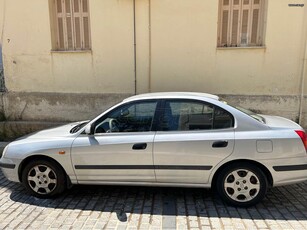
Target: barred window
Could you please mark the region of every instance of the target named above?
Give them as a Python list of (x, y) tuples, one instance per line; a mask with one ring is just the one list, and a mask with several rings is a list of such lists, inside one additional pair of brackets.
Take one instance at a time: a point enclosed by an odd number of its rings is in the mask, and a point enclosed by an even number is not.
[(220, 0), (219, 5), (220, 8), (219, 17), (218, 46), (221, 47), (233, 47), (256, 46), (262, 46), (263, 44), (264, 4), (264, 0)]
[(54, 0), (55, 21), (57, 22), (54, 23), (56, 31), (56, 47), (53, 47), (57, 50), (69, 51), (78, 50), (88, 50), (91, 48), (90, 39), (89, 9), (88, 0)]

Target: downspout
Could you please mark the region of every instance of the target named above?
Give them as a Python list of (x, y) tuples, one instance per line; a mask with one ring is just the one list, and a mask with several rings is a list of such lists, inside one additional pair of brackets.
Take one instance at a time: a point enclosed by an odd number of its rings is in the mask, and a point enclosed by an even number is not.
[(3, 13), (2, 28), (0, 40), (1, 57), (2, 62), (0, 68), (2, 68), (3, 74), (2, 72), (3, 76), (2, 82), (4, 91), (3, 93), (2, 91), (0, 96), (1, 98), (2, 107), (0, 111), (3, 115), (2, 119), (6, 120), (6, 109), (5, 105), (4, 92), (7, 92), (6, 85), (5, 87), (4, 72), (3, 55), (3, 51), (4, 35), (6, 14), (6, 0), (3, 0)]
[(307, 41), (307, 28), (306, 30), (307, 22), (307, 9), (305, 8), (304, 12), (303, 31), (303, 52), (301, 73), (300, 85), (300, 92), (299, 111), (299, 122), (300, 126), (302, 124), (303, 116), (303, 111), (304, 93), (305, 75), (306, 70), (307, 52), (307, 45), (306, 47)]
[(148, 8), (149, 15), (148, 17), (149, 27), (148, 25), (149, 33), (149, 57), (148, 62), (149, 60), (148, 67), (148, 92), (151, 92), (152, 88), (151, 90), (151, 65), (152, 61), (151, 58), (152, 54), (151, 37), (151, 0), (148, 0), (149, 3)]
[[(2, 21), (2, 28), (0, 40), (0, 48), (2, 51), (3, 45), (4, 31), (5, 27), (6, 11), (6, 0), (3, 0), (3, 7), (2, 12), (3, 10)], [(2, 61), (2, 65), (3, 65), (3, 56), (1, 51), (2, 58), (1, 56)], [(0, 68), (3, 67), (3, 66), (0, 66)]]
[(133, 19), (134, 35), (134, 93), (136, 96), (137, 92), (137, 61), (136, 54), (137, 56), (136, 37), (136, 0), (133, 0)]

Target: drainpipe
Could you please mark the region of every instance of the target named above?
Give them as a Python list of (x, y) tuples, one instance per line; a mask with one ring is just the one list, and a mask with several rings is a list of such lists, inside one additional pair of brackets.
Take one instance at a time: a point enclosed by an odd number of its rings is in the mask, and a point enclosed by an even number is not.
[(301, 69), (300, 86), (300, 92), (299, 111), (299, 122), (300, 126), (302, 124), (303, 116), (303, 111), (304, 93), (305, 76), (306, 70), (307, 52), (307, 45), (306, 47), (307, 41), (307, 9), (305, 4), (304, 16), (303, 27), (303, 45), (302, 43), (303, 50), (302, 65)]
[(151, 92), (152, 88), (151, 90), (151, 62), (152, 50), (151, 41), (152, 43), (151, 38), (151, 0), (148, 0), (149, 6), (148, 4), (149, 19), (148, 17), (149, 24), (148, 29), (149, 27), (149, 55), (148, 76), (148, 92)]
[(0, 57), (2, 61), (1, 62), (0, 69), (2, 68), (3, 70), (3, 66), (2, 63), (3, 65), (2, 53), (3, 41), (4, 33), (5, 23), (6, 7), (6, 2), (7, 1), (3, 0), (2, 19), (2, 26), (1, 30), (2, 28), (0, 39), (0, 47), (1, 51), (0, 53), (1, 57)]
[[(4, 35), (6, 15), (6, 0), (3, 0), (3, 9), (1, 9), (2, 13), (2, 29), (0, 36), (0, 56), (1, 54), (0, 61), (0, 74), (2, 74), (2, 76), (0, 76), (0, 92), (2, 93), (7, 91), (5, 84), (4, 73), (3, 55), (3, 51)], [(4, 101), (3, 94), (1, 96), (2, 104), (4, 107)]]
[(137, 56), (136, 37), (136, 0), (133, 0), (133, 15), (134, 37), (134, 93), (136, 96), (137, 92), (137, 61), (136, 54)]

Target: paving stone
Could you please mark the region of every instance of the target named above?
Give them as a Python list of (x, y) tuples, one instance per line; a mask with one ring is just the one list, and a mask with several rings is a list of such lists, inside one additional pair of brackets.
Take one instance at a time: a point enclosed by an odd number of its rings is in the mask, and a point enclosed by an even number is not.
[(20, 184), (7, 181), (0, 171), (0, 229), (111, 229), (124, 230), (133, 229), (140, 230), (144, 229), (155, 230), (166, 229), (223, 229), (227, 230), (238, 229), (307, 229), (307, 182), (295, 185), (274, 188), (269, 191), (263, 202), (255, 206), (246, 209), (227, 206), (210, 190), (191, 188), (161, 188), (102, 186), (75, 186), (60, 197), (53, 199), (38, 199), (28, 195)]

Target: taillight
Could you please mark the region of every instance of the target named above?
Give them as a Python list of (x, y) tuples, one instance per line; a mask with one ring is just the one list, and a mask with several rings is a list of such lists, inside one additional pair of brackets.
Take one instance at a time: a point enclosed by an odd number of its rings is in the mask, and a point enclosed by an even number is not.
[(306, 152), (307, 150), (307, 137), (305, 132), (301, 130), (296, 130), (295, 132), (298, 134), (302, 141), (304, 145)]

